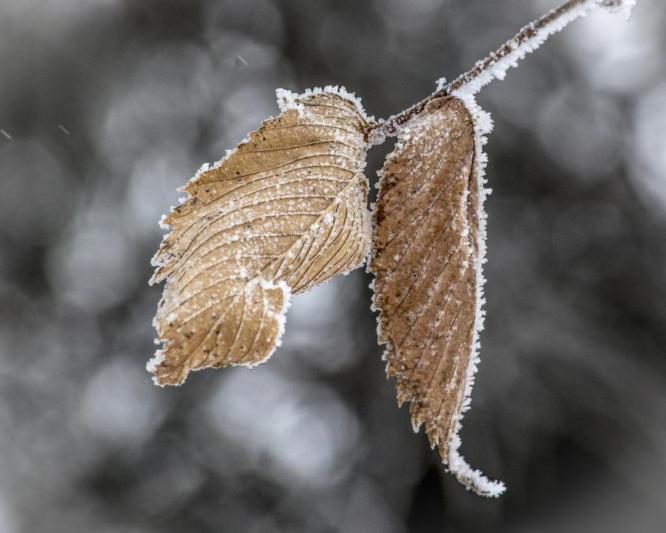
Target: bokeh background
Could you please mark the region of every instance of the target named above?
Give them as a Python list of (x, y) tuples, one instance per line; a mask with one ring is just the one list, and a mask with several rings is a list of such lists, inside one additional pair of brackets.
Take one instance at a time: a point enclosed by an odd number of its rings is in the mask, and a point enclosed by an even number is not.
[[(465, 418), (462, 452), (472, 464), (509, 484), (505, 497), (490, 501), (471, 495), (445, 473), (422, 433), (413, 435), (406, 408), (398, 409), (376, 343), (367, 274), (359, 271), (296, 298), (288, 315), (286, 341), (270, 362), (254, 370), (232, 369), (195, 373), (181, 389), (156, 389), (144, 367), (154, 349), (151, 321), (161, 289), (147, 286), (150, 258), (162, 236), (156, 221), (179, 198), (176, 190), (205, 162), (213, 162), (276, 111), (274, 88), (302, 89), (329, 83), (342, 84), (362, 97), (370, 114), (387, 116), (429, 93), (440, 76), (453, 78), (531, 19), (555, 5), (555, 0), (181, 0), (0, 0), (0, 532), (253, 532), (435, 533), (446, 532), (663, 532), (666, 528), (666, 86), (666, 7), (661, 0), (641, 0), (632, 21), (597, 12), (553, 39), (506, 79), (485, 89), (478, 99), (497, 124), (488, 146), (490, 160), (488, 316), (472, 409)], [(372, 150), (367, 173), (372, 181), (389, 146)]]

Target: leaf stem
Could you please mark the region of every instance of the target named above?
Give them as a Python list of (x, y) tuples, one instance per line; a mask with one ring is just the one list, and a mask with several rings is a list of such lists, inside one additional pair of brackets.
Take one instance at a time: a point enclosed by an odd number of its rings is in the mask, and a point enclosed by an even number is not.
[(503, 79), (505, 72), (511, 67), (517, 66), (518, 61), (537, 48), (551, 36), (565, 28), (568, 24), (585, 15), (591, 8), (600, 7), (616, 10), (625, 9), (628, 14), (636, 0), (568, 0), (535, 21), (523, 27), (514, 37), (503, 44), (484, 59), (479, 61), (469, 70), (427, 97), (399, 113), (369, 126), (366, 131), (371, 142), (375, 138), (379, 140), (385, 136), (395, 135), (401, 126), (422, 112), (429, 102), (437, 98), (448, 96), (461, 91), (475, 93), (496, 78)]

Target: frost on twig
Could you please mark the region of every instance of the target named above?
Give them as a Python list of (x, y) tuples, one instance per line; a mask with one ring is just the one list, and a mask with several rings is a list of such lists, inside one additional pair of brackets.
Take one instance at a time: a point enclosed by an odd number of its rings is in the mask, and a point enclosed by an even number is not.
[(503, 80), (509, 68), (516, 67), (521, 59), (541, 46), (549, 37), (563, 29), (573, 21), (584, 16), (595, 7), (622, 13), (628, 18), (637, 0), (568, 0), (539, 19), (523, 27), (514, 37), (492, 52), (484, 59), (477, 62), (474, 67), (446, 85), (439, 79), (435, 92), (426, 98), (402, 112), (383, 121), (373, 124), (369, 128), (376, 138), (381, 138), (380, 133), (374, 133), (375, 130), (382, 130), (383, 135), (395, 135), (399, 128), (424, 110), (427, 103), (433, 99), (449, 95), (477, 94), (481, 89), (495, 79)]
[(586, 15), (590, 10), (599, 7), (605, 8), (613, 11), (623, 11), (628, 18), (636, 0), (570, 0), (539, 19), (522, 28), (514, 37), (483, 60), (478, 62), (473, 69), (457, 78), (442, 90), (448, 93), (465, 93), (476, 94), (486, 85), (495, 79), (503, 80), (508, 69), (518, 66), (519, 61), (536, 50), (552, 35), (559, 32), (575, 20)]

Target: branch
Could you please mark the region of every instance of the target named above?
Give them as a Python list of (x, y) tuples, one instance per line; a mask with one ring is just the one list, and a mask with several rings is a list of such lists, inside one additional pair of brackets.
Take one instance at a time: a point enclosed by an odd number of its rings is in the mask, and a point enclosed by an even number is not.
[(380, 141), (386, 136), (395, 135), (401, 126), (422, 112), (428, 103), (434, 99), (451, 95), (455, 93), (468, 93), (475, 94), (483, 87), (495, 79), (503, 79), (508, 68), (517, 66), (518, 62), (545, 42), (549, 37), (565, 28), (568, 24), (585, 15), (593, 8), (600, 7), (615, 11), (623, 11), (628, 18), (636, 0), (568, 0), (537, 20), (524, 27), (512, 38), (482, 60), (477, 62), (474, 67), (424, 99), (405, 110), (385, 120), (372, 124), (366, 131), (371, 142)]

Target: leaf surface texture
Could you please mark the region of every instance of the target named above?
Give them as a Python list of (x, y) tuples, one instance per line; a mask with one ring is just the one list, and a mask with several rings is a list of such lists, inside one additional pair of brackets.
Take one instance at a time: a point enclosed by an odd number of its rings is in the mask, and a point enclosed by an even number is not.
[(476, 161), (478, 145), (473, 118), (461, 100), (454, 97), (443, 97), (430, 102), (424, 112), (401, 131), (396, 148), (388, 157), (382, 171), (374, 217), (373, 251), (368, 269), (375, 275), (373, 304), (379, 313), (379, 342), (386, 345), (387, 375), (395, 379), (399, 404), (410, 402), (410, 412), (415, 431), (423, 424), (431, 445), (438, 447), (442, 459), (465, 485), (480, 493), (490, 495), (502, 490), (501, 484), (487, 480), (481, 473), (470, 468), (458, 454), (460, 421), (468, 403), (476, 360), (476, 344), (481, 322), (481, 304), (482, 278), (481, 267), (483, 186)]
[(368, 254), (370, 238), (369, 215), (367, 211), (367, 182), (363, 175), (367, 145), (362, 134), (368, 119), (353, 99), (335, 91), (323, 90), (296, 95), (282, 91), (280, 95), (282, 114), (265, 122), (215, 166), (200, 171), (183, 189), (189, 197), (162, 220), (169, 230), (153, 260), (157, 268), (151, 282), (166, 281), (154, 322), (162, 347), (148, 365), (158, 385), (181, 384), (191, 370), (232, 365), (254, 366), (266, 360), (280, 343), (289, 297), (361, 265)]

